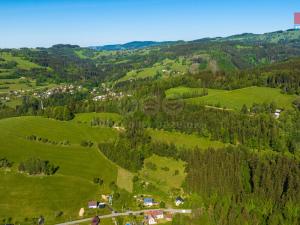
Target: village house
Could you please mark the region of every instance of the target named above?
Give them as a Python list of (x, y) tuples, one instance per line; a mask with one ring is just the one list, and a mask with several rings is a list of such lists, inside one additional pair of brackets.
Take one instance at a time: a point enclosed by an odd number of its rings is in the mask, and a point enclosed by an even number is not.
[(169, 213), (165, 215), (165, 219), (168, 221), (172, 221), (173, 215), (170, 213)]
[(154, 205), (154, 200), (151, 198), (144, 198), (144, 206), (150, 207)]
[(147, 221), (147, 222), (149, 225), (153, 224), (157, 224), (157, 222), (152, 216), (148, 216)]
[(92, 99), (95, 101), (101, 101), (106, 100), (107, 96), (106, 98), (106, 95), (99, 95), (101, 96), (96, 96)]
[(92, 201), (88, 202), (88, 208), (91, 209), (96, 209), (98, 206), (98, 202), (96, 201)]
[(152, 216), (153, 218), (157, 219), (157, 220), (165, 218), (164, 217), (164, 215), (162, 210), (154, 210), (147, 213), (147, 214)]
[(182, 205), (184, 202), (184, 201), (181, 197), (177, 197), (175, 200), (175, 205), (178, 206)]
[(101, 201), (98, 205), (98, 208), (105, 208), (106, 204), (102, 202)]
[(157, 224), (157, 220), (164, 219), (164, 215), (162, 210), (152, 210), (154, 211), (149, 211), (145, 213), (146, 223), (149, 224)]
[(278, 119), (279, 118), (282, 111), (280, 109), (276, 109), (275, 113), (274, 114), (275, 118)]

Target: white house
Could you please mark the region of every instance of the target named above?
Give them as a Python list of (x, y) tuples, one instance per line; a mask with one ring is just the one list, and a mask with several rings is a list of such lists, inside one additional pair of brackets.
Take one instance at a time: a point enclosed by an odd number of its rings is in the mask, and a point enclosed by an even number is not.
[(152, 216), (148, 216), (148, 217), (147, 221), (149, 225), (156, 224), (157, 224), (157, 222)]
[(274, 114), (275, 118), (278, 119), (280, 117), (281, 111), (280, 109), (276, 109), (275, 113)]

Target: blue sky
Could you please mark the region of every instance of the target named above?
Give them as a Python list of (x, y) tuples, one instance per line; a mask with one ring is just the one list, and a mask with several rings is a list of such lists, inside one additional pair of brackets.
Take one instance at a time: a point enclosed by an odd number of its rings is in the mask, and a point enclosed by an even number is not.
[(83, 46), (123, 43), (138, 40), (154, 40), (158, 41), (169, 40), (191, 40), (206, 37), (224, 36), (246, 32), (261, 33), (278, 30), (285, 30), (293, 27), (293, 13), (300, 10), (300, 0), (294, 0), (196, 0), (6, 0), (0, 0), (0, 48), (11, 47), (33, 47), (42, 46), (47, 47), (59, 43), (77, 44)]

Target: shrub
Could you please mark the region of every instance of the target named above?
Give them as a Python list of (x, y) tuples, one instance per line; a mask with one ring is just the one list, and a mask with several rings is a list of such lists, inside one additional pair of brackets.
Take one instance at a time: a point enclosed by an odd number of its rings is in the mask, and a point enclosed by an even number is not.
[(170, 169), (167, 167), (162, 167), (161, 170), (165, 171), (169, 171)]
[(157, 170), (157, 166), (153, 163), (152, 162), (148, 162), (145, 164), (148, 169), (153, 170)]
[(9, 159), (3, 158), (1, 159), (0, 160), (0, 168), (7, 168), (12, 167), (12, 165), (13, 163), (8, 160)]
[(99, 178), (94, 178), (93, 181), (96, 185), (97, 184), (102, 185), (104, 183), (103, 179)]
[(165, 208), (166, 206), (165, 202), (161, 201), (163, 202), (160, 202), (160, 208)]
[(86, 140), (82, 140), (84, 141), (81, 141), (80, 145), (84, 147), (92, 147), (93, 146), (93, 142)]

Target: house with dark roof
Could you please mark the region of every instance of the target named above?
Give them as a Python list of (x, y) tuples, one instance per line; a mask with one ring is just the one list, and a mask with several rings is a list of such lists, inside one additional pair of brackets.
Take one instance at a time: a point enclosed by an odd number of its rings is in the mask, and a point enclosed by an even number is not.
[(175, 205), (178, 206), (182, 205), (184, 202), (184, 201), (181, 197), (177, 197), (175, 200)]

